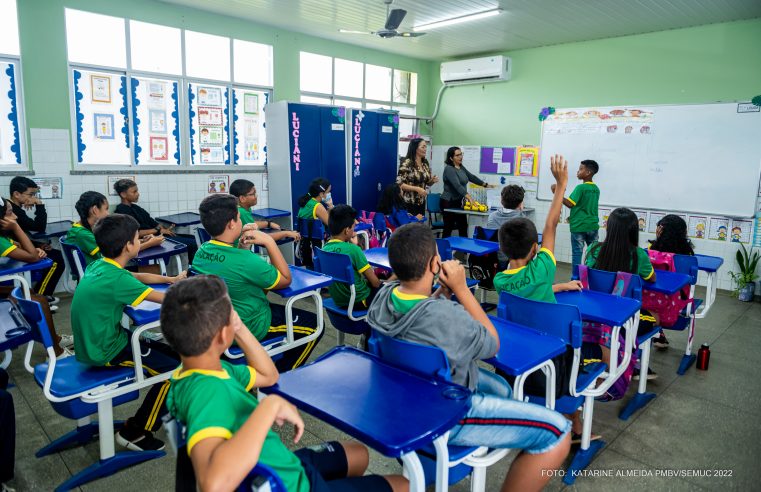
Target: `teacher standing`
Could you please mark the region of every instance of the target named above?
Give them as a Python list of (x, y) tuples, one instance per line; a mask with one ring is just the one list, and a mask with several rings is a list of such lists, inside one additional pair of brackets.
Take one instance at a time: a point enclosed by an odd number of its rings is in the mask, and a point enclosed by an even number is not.
[(426, 208), (427, 187), (437, 183), (439, 178), (432, 174), (428, 160), (425, 156), (427, 151), (427, 143), (421, 138), (413, 138), (409, 144), (407, 154), (399, 168), (397, 182), (400, 186), (407, 212), (413, 215), (424, 215)]
[[(463, 157), (462, 150), (458, 147), (449, 147), (445, 161), (446, 165), (443, 174), (443, 182), (444, 190), (441, 196), (441, 209), (454, 208), (462, 208), (464, 201), (475, 202), (467, 191), (467, 186), (469, 182), (488, 188), (495, 187), (486, 183), (471, 173), (462, 165)], [(444, 226), (442, 237), (450, 237), (453, 230), (457, 229), (460, 237), (467, 237), (468, 223), (467, 214), (443, 211)]]

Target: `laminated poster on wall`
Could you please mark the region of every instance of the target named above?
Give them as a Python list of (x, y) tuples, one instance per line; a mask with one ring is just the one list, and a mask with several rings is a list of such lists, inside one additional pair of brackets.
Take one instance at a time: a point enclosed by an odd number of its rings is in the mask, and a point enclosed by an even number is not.
[(207, 106), (222, 107), (222, 93), (221, 88), (217, 87), (200, 86), (198, 90), (198, 106)]
[(529, 147), (525, 146), (523, 147), (518, 147), (517, 150), (516, 164), (517, 170), (516, 174), (522, 176), (537, 176), (538, 172), (538, 154), (539, 150), (538, 147)]
[(661, 212), (650, 212), (648, 222), (647, 232), (652, 234), (656, 234), (657, 225), (660, 220), (668, 214)]
[(221, 193), (227, 193), (229, 189), (229, 175), (208, 175), (208, 194)]
[(713, 240), (726, 241), (728, 236), (729, 224), (729, 219), (718, 217), (711, 217), (709, 221), (708, 235), (708, 239)]
[(48, 177), (46, 178), (32, 178), (39, 188), (38, 195), (40, 199), (61, 199), (62, 197), (63, 186), (61, 177)]
[(646, 229), (648, 213), (647, 211), (639, 210), (633, 210), (633, 212), (637, 215), (639, 231), (644, 232)]
[(91, 102), (96, 103), (111, 103), (111, 78), (107, 76), (92, 74), (90, 75), (91, 89)]
[(135, 175), (120, 175), (116, 176), (107, 176), (107, 187), (109, 196), (119, 196), (114, 189), (114, 184), (118, 181), (122, 179), (127, 179), (132, 181), (136, 181)]
[(755, 247), (761, 248), (761, 216), (760, 216), (755, 219), (755, 229), (753, 245)]
[[(598, 207), (598, 212), (600, 220), (600, 229), (606, 229), (607, 225), (607, 221), (609, 217), (612, 210), (611, 208), (600, 207), (599, 209)], [(565, 208), (567, 207), (562, 207)]]
[(706, 239), (706, 230), (708, 226), (708, 218), (704, 216), (689, 216), (688, 221), (688, 236), (693, 238), (700, 239)]
[(743, 219), (733, 219), (731, 224), (730, 235), (730, 242), (746, 243), (746, 244), (751, 242), (754, 223), (754, 220), (750, 219), (747, 220)]
[(168, 161), (168, 142), (167, 137), (162, 137), (150, 136), (150, 159), (154, 161)]

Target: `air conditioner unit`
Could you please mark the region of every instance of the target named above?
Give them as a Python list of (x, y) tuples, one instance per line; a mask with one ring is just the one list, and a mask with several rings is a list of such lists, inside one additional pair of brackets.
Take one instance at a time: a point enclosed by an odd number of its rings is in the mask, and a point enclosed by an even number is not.
[(459, 84), (478, 83), (510, 80), (512, 64), (511, 58), (499, 55), (486, 57), (447, 62), (441, 63), (440, 73), (441, 81), (445, 84)]

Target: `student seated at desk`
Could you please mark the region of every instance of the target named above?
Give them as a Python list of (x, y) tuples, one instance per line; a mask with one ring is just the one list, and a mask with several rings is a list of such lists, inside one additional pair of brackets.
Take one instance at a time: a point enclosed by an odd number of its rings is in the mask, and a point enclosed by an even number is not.
[[(331, 237), (322, 249), (327, 252), (344, 254), (350, 257), (354, 273), (355, 299), (353, 309), (363, 311), (367, 309), (381, 284), (373, 269), (368, 262), (363, 251), (356, 243), (356, 235), (354, 228), (357, 223), (356, 219), (357, 213), (353, 207), (341, 204), (331, 209), (329, 216), (329, 230)], [(348, 307), (350, 299), (350, 287), (341, 282), (333, 282), (329, 287), (330, 294), (338, 307)]]
[[(46, 252), (39, 248), (35, 248), (31, 241), (18, 224), (10, 202), (0, 198), (0, 211), (2, 211), (2, 218), (0, 218), (0, 257), (6, 257), (26, 263), (34, 263), (46, 257)], [(45, 295), (30, 293), (32, 299), (40, 303), (48, 325), (53, 342), (53, 346), (56, 356), (71, 355), (72, 338), (68, 336), (62, 337), (56, 333), (49, 303)], [(0, 291), (6, 298), (14, 288), (10, 287), (0, 287)]]
[[(186, 271), (175, 277), (168, 277), (146, 273), (130, 273), (123, 267), (138, 254), (140, 247), (137, 221), (131, 217), (121, 214), (107, 215), (94, 224), (94, 237), (102, 257), (91, 264), (78, 284), (71, 303), (71, 321), (77, 360), (88, 365), (106, 368), (119, 366), (134, 367), (134, 360), (129, 332), (120, 325), (124, 308), (129, 305), (136, 306), (144, 300), (161, 303), (165, 295), (145, 284), (173, 283), (185, 277)], [(137, 412), (116, 435), (116, 442), (132, 451), (159, 450), (164, 449), (164, 443), (152, 435), (162, 424), (161, 418), (166, 412), (165, 399), (168, 389), (169, 381), (151, 387)], [(171, 370), (177, 366), (178, 358), (166, 344), (140, 339), (142, 359), (144, 369), (152, 376)]]
[(297, 219), (308, 220), (320, 220), (326, 228), (329, 220), (328, 212), (333, 206), (331, 191), (331, 184), (327, 179), (318, 177), (311, 182), (307, 193), (298, 200), (299, 209), (297, 215)]
[[(657, 224), (655, 240), (650, 242), (649, 253), (654, 267), (673, 271), (673, 254), (694, 256), (693, 244), (687, 235), (687, 224), (679, 215), (669, 214), (660, 219)], [(691, 289), (689, 285), (676, 294), (669, 295), (648, 291), (643, 292), (643, 307), (650, 310), (656, 320), (656, 326), (670, 327), (674, 325), (689, 299)], [(662, 349), (668, 349), (669, 343), (662, 329), (658, 338), (653, 339), (653, 346)]]
[(386, 187), (377, 205), (377, 211), (384, 214), (388, 222), (394, 229), (402, 225), (410, 223), (425, 222), (426, 218), (422, 214), (414, 215), (410, 214), (406, 209), (401, 188), (398, 183), (392, 183)]
[[(16, 176), (11, 180), (9, 188), (10, 194), (10, 203), (17, 222), (23, 231), (28, 235), (38, 232), (44, 232), (47, 226), (47, 213), (44, 204), (38, 196), (39, 186), (32, 180), (22, 176)], [(59, 298), (54, 296), (55, 289), (64, 271), (64, 261), (62, 251), (53, 248), (49, 242), (32, 241), (34, 246), (45, 251), (48, 257), (54, 262), (52, 266), (42, 272), (42, 277), (34, 289), (39, 294), (44, 296), (52, 306), (59, 302)], [(34, 220), (27, 215), (26, 210), (30, 210), (34, 206)]]
[[(75, 204), (75, 208), (80, 218), (80, 222), (75, 222), (67, 233), (66, 242), (77, 246), (83, 254), (87, 267), (96, 260), (102, 257), (101, 252), (93, 232), (93, 226), (99, 220), (109, 215), (109, 205), (107, 199), (103, 194), (93, 191), (88, 191), (83, 193)], [(164, 240), (163, 236), (149, 236), (140, 237), (139, 250), (143, 250), (161, 244)]]
[(271, 229), (274, 231), (269, 233), (276, 241), (284, 239), (291, 238), (297, 242), (300, 238), (300, 234), (296, 231), (281, 231), (281, 226), (275, 222), (265, 220), (255, 221), (250, 209), (258, 203), (257, 191), (253, 182), (243, 179), (237, 179), (232, 182), (230, 186), (230, 194), (234, 196), (237, 200), (242, 225), (255, 224), (258, 229)]
[[(304, 423), (295, 407), (278, 395), (271, 395), (258, 402), (253, 388), (270, 386), (278, 382), (278, 371), (267, 353), (242, 322), (232, 305), (224, 283), (215, 276), (202, 275), (190, 278), (173, 286), (167, 291), (161, 314), (161, 326), (166, 339), (181, 357), (182, 365), (174, 372), (168, 398), (170, 413), (187, 426), (187, 449), (178, 450), (177, 478), (178, 490), (196, 490), (195, 480), (199, 490), (235, 490), (258, 462), (271, 467), (281, 479), (289, 492), (327, 491), (406, 491), (409, 485), (402, 476), (363, 476), (369, 462), (368, 449), (356, 442), (327, 442), (317, 448), (303, 448), (292, 453), (271, 429), (273, 425), (292, 424), (295, 428), (294, 443), (298, 443), (303, 433)], [(233, 365), (219, 358), (234, 341), (244, 350), (247, 365)], [(188, 454), (193, 467), (187, 466)]]
[[(503, 224), (509, 220), (526, 216), (523, 211), (524, 205), (525, 189), (521, 186), (512, 184), (504, 187), (501, 192), (501, 202), (502, 208), (492, 211), (487, 220), (486, 228), (498, 231)], [(507, 265), (509, 259), (502, 251), (498, 251), (498, 258), (500, 265)]]
[[(228, 286), (231, 300), (239, 316), (257, 340), (261, 341), (285, 336), (287, 329), (284, 305), (268, 303), (267, 295), (268, 290), (287, 288), (291, 282), (291, 272), (274, 239), (269, 235), (254, 229), (254, 224), (242, 227), (236, 199), (229, 194), (215, 194), (206, 197), (199, 206), (201, 222), (213, 239), (203, 244), (194, 259), (193, 268), (198, 273), (220, 276)], [(319, 338), (309, 343), (283, 353), (277, 364), (280, 371), (284, 372), (304, 364), (320, 339)], [(314, 333), (317, 325), (316, 314), (304, 310), (293, 308), (294, 328), (294, 338), (299, 339)], [(267, 251), (271, 264), (249, 249), (253, 245), (264, 247)], [(232, 245), (240, 237), (238, 248)]]
[(137, 205), (140, 195), (136, 182), (130, 179), (120, 179), (114, 185), (114, 190), (120, 197), (121, 203), (116, 206), (115, 213), (127, 215), (131, 216), (138, 221), (140, 229), (139, 234), (141, 238), (145, 237), (162, 236), (172, 237), (176, 241), (181, 243), (187, 246), (188, 261), (191, 263), (197, 248), (195, 237), (192, 235), (175, 234), (173, 224), (169, 227), (160, 224), (144, 209)]
[[(385, 335), (421, 344), (439, 347), (445, 351), (450, 364), (452, 381), (473, 390), (472, 405), (467, 415), (450, 432), (449, 444), (464, 446), (485, 446), (491, 448), (513, 448), (523, 450), (513, 462), (501, 490), (540, 490), (549, 480), (551, 474), (541, 471), (557, 469), (569, 452), (570, 422), (558, 413), (541, 406), (511, 399), (512, 389), (503, 378), (478, 367), (478, 361), (492, 356), (498, 351), (500, 342), (495, 328), (467, 286), (464, 268), (456, 261), (441, 262), (432, 230), (423, 224), (408, 224), (397, 229), (390, 238), (388, 247), (389, 263), (399, 280), (389, 282), (382, 287), (370, 307), (367, 320), (372, 327)], [(430, 294), (437, 275), (441, 288)], [(455, 295), (459, 303), (450, 300), (451, 293)]]

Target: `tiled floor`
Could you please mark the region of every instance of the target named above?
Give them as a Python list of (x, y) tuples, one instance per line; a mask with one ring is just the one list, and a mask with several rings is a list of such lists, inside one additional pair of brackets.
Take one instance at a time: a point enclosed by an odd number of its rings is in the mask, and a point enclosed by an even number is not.
[[(669, 334), (671, 349), (653, 353), (652, 366), (660, 377), (647, 386), (659, 395), (650, 405), (625, 422), (618, 419), (617, 415), (627, 400), (595, 404), (594, 431), (603, 435), (606, 444), (590, 466), (589, 476), (578, 478), (573, 490), (715, 490), (758, 490), (758, 472), (761, 461), (761, 427), (755, 419), (761, 417), (761, 380), (756, 373), (761, 349), (761, 303), (742, 303), (722, 293), (707, 318), (697, 322), (696, 349), (702, 343), (710, 343), (712, 354), (709, 372), (691, 370), (684, 376), (675, 375), (686, 339), (685, 333)], [(35, 451), (72, 428), (72, 422), (58, 416), (46, 401), (40, 389), (23, 367), (23, 352), (17, 350), (9, 370), (15, 387), (10, 390), (15, 402), (17, 424), (16, 479), (10, 484), (20, 491), (50, 491), (70, 476), (96, 461), (99, 449), (97, 442), (40, 459), (34, 457)], [(169, 455), (83, 486), (85, 491), (165, 491), (174, 489), (174, 456)], [(307, 431), (298, 446), (315, 444), (325, 440), (345, 438), (340, 432), (305, 414)], [(498, 490), (510, 462), (510, 457), (488, 470), (487, 491)], [(399, 473), (398, 463), (373, 453), (370, 468), (374, 473)], [(64, 298), (55, 317), (59, 332), (70, 333), (68, 307), (70, 299)], [(313, 358), (336, 345), (335, 330), (330, 325)], [(136, 402), (115, 408), (116, 418), (126, 418), (135, 410)], [(549, 490), (565, 489), (559, 477), (550, 482)], [(568, 267), (561, 264), (557, 279), (568, 278)], [(705, 473), (723, 470), (729, 477), (706, 477)], [(457, 491), (469, 490), (468, 480), (450, 488)], [(287, 443), (291, 432), (287, 430), (281, 433)], [(678, 475), (666, 477), (665, 472)]]

